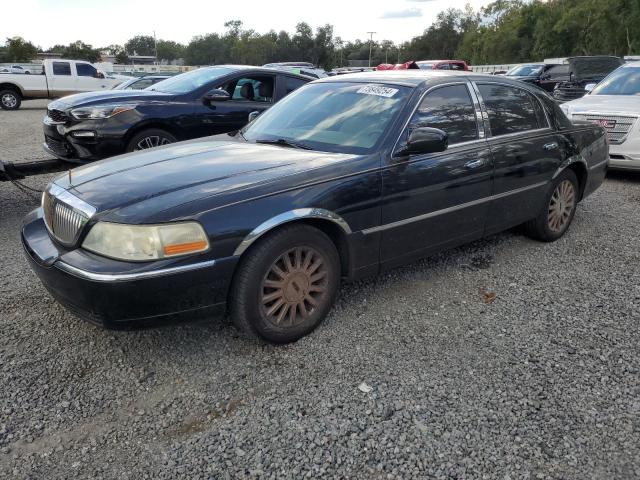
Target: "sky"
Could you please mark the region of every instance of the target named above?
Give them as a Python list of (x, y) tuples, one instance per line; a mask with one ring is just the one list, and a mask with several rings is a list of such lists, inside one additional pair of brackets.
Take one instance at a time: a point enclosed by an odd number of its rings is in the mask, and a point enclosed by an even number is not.
[(327, 23), (334, 25), (334, 35), (346, 40), (369, 39), (368, 31), (375, 31), (374, 39), (402, 42), (422, 33), (435, 20), (437, 13), (450, 7), (462, 9), (467, 2), (477, 9), (487, 4), (491, 0), (303, 0), (295, 1), (273, 0), (239, 0), (233, 1), (195, 0), (24, 0), (14, 1), (2, 0), (2, 17), (17, 19), (11, 22), (0, 22), (0, 38), (20, 36), (45, 49), (57, 44), (67, 44), (80, 39), (96, 48), (123, 43), (135, 35), (153, 35), (154, 29), (158, 39), (172, 40), (187, 44), (193, 36), (225, 31), (224, 23), (229, 20), (241, 19), (244, 28), (263, 33), (272, 29), (293, 32), (297, 23), (305, 21), (314, 29)]

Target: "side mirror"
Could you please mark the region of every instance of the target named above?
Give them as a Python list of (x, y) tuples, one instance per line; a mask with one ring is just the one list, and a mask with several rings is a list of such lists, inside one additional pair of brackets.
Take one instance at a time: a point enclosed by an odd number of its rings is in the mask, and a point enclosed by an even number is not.
[(215, 101), (225, 101), (229, 100), (232, 96), (225, 90), (220, 88), (211, 90), (204, 95), (203, 99), (208, 102)]
[(596, 86), (598, 84), (594, 83), (588, 83), (590, 84), (586, 84), (584, 88), (587, 93), (587, 94), (591, 93)]
[(249, 113), (248, 118), (248, 123), (250, 123), (254, 121), (262, 112), (258, 111), (253, 111)]
[(448, 134), (445, 132), (439, 129), (428, 127), (416, 127), (410, 131), (407, 143), (405, 148), (398, 153), (401, 155), (422, 154), (442, 152), (448, 148)]

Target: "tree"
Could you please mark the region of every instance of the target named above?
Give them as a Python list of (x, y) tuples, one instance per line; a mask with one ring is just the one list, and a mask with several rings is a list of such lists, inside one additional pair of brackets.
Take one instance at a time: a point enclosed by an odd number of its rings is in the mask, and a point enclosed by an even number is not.
[(38, 52), (38, 48), (28, 41), (26, 41), (21, 37), (14, 37), (12, 38), (7, 38), (5, 45), (6, 51), (5, 49), (4, 56), (6, 62), (28, 62), (35, 58)]
[(99, 50), (95, 49), (90, 45), (89, 45), (79, 40), (70, 44), (61, 51), (63, 58), (75, 60), (85, 60), (91, 62), (96, 62), (100, 59), (101, 55)]
[(124, 48), (128, 55), (155, 56), (155, 39), (151, 36), (146, 36), (140, 35), (132, 38), (125, 43)]
[(158, 40), (157, 45), (157, 50), (158, 60), (163, 60), (170, 61), (178, 59), (183, 57), (185, 50), (185, 46), (176, 42), (172, 41), (162, 40)]

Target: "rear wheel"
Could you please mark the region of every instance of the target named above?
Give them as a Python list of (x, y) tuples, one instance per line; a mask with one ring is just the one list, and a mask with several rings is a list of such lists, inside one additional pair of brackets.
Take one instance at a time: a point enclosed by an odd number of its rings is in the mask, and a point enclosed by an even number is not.
[(568, 229), (574, 217), (577, 206), (579, 193), (578, 180), (575, 174), (572, 170), (565, 170), (554, 181), (545, 199), (544, 207), (537, 217), (531, 220), (525, 224), (525, 231), (527, 235), (538, 240), (550, 242), (558, 239), (563, 236)]
[(287, 343), (297, 340), (313, 331), (324, 319), (333, 305), (340, 280), (340, 259), (333, 242), (321, 231), (305, 225), (292, 225), (281, 229), (260, 240), (243, 258), (236, 274), (232, 288), (230, 305), (232, 318), (236, 326), (245, 333), (271, 343)]
[(146, 130), (143, 130), (132, 137), (127, 146), (127, 152), (131, 152), (170, 144), (176, 142), (177, 139), (172, 135), (164, 130), (158, 129), (150, 129)]
[(0, 90), (0, 107), (5, 110), (16, 110), (20, 107), (22, 99), (19, 93), (14, 90), (10, 89), (6, 89), (4, 90)]

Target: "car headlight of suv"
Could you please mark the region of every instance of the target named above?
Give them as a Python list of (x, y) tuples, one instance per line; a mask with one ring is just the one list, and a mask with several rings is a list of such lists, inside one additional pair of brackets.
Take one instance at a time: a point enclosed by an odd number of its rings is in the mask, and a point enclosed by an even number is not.
[(72, 109), (70, 113), (76, 120), (99, 119), (104, 119), (109, 118), (121, 113), (135, 109), (137, 105), (127, 104), (118, 104), (116, 105), (107, 105), (83, 107)]
[(206, 233), (198, 222), (187, 222), (153, 225), (130, 225), (105, 222), (98, 222), (91, 228), (82, 245), (83, 249), (108, 257), (120, 260), (135, 261), (147, 261), (173, 257), (203, 252), (209, 249), (209, 243)]

